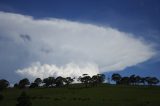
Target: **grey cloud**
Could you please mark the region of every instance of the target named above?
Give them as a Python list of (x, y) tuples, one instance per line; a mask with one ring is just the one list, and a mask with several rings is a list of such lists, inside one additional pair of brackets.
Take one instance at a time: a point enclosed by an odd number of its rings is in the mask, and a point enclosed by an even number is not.
[(25, 34), (20, 34), (20, 37), (25, 41), (31, 41), (31, 37), (29, 35)]
[(39, 50), (42, 52), (48, 54), (53, 52), (53, 50), (51, 48), (43, 47)]

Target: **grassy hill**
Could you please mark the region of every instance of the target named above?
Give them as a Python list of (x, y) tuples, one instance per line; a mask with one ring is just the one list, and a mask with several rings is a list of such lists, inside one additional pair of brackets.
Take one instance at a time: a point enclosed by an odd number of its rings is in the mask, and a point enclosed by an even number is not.
[[(25, 90), (27, 94), (31, 97), (32, 105), (33, 106), (160, 106), (160, 87), (155, 87), (135, 86), (123, 86), (105, 85), (101, 85), (103, 86), (88, 88), (81, 88), (77, 87), (65, 88), (41, 88), (27, 89)], [(17, 98), (21, 93), (23, 91), (18, 89), (12, 88), (3, 91), (4, 99), (0, 102), (0, 106), (15, 106), (17, 102)]]

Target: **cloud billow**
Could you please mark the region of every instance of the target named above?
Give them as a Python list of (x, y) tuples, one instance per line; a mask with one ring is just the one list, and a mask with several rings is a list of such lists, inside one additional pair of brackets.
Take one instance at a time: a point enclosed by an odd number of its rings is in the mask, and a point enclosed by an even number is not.
[[(8, 52), (10, 52), (10, 47), (15, 46), (23, 49), (28, 55), (25, 64), (32, 64), (31, 66), (27, 65), (26, 66), (16, 70), (16, 73), (23, 76), (29, 76), (34, 78), (39, 76), (43, 78), (49, 76), (54, 76), (58, 75), (65, 76), (78, 76), (79, 74), (86, 73), (91, 74), (122, 70), (128, 67), (130, 67), (146, 61), (150, 59), (157, 54), (156, 52), (151, 44), (147, 44), (143, 39), (135, 38), (133, 34), (123, 32), (111, 27), (105, 27), (89, 24), (78, 22), (74, 22), (66, 20), (53, 18), (49, 19), (35, 19), (32, 17), (19, 14), (12, 13), (0, 12), (0, 33), (6, 36), (10, 40), (7, 42), (0, 41), (1, 45), (7, 45), (7, 47), (1, 46), (1, 50)], [(14, 61), (21, 61), (21, 59), (17, 56), (24, 52), (18, 52), (17, 53), (15, 49), (14, 54)], [(0, 53), (1, 57), (7, 57), (8, 55), (4, 53)], [(38, 64), (34, 64), (34, 63), (38, 61)], [(25, 42), (29, 40), (31, 42)], [(25, 57), (22, 59), (25, 60)]]

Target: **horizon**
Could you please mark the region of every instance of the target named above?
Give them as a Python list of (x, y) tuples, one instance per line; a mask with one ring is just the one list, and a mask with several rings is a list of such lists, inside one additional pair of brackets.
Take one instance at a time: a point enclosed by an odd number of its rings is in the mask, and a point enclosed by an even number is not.
[(125, 77), (133, 74), (142, 76), (152, 76), (160, 79), (160, 61), (159, 57), (160, 43), (160, 20), (159, 22), (160, 14), (159, 0), (152, 1), (152, 0), (131, 1), (127, 0), (117, 1), (112, 0), (104, 1), (93, 0), (79, 1), (70, 0), (66, 1), (62, 0), (58, 1), (59, 0), (51, 1), (53, 0), (40, 1), (36, 0), (32, 1), (18, 0), (13, 1), (11, 0), (1, 0), (0, 3), (0, 73), (0, 79), (7, 79), (13, 84), (22, 78), (27, 77), (31, 80), (37, 77), (45, 78), (49, 76), (60, 76), (67, 77), (65, 76), (75, 77), (81, 74), (87, 74), (92, 75), (102, 73), (106, 75), (106, 77), (110, 76), (114, 73), (118, 73)]

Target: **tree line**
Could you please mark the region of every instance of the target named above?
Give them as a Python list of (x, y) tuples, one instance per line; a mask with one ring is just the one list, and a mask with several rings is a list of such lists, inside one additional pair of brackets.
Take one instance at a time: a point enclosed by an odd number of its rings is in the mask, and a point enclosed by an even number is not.
[[(65, 77), (59, 76), (55, 78), (56, 77), (50, 77), (42, 79), (40, 78), (36, 78), (31, 84), (29, 80), (30, 79), (25, 78), (19, 81), (18, 83), (14, 84), (14, 87), (17, 88), (24, 88), (29, 87), (29, 88), (46, 87), (59, 87), (68, 86), (73, 83), (73, 82), (77, 80), (79, 82), (86, 87), (96, 86), (100, 84), (104, 83), (105, 79), (105, 75), (103, 74), (99, 74), (91, 76), (90, 76), (87, 74), (83, 74), (83, 75), (77, 78), (77, 79), (69, 77)], [(154, 77), (142, 77), (138, 75), (134, 75), (126, 76), (122, 77), (120, 74), (116, 73), (113, 73), (111, 77), (112, 81), (115, 81), (117, 85), (121, 84), (126, 85), (155, 85), (159, 83), (160, 82), (158, 78)], [(10, 84), (9, 81), (5, 80), (6, 79), (1, 79), (0, 82), (0, 91), (1, 91), (5, 88), (9, 87)]]
[(105, 79), (105, 75), (104, 74), (100, 74), (94, 75), (92, 77), (87, 74), (84, 74), (77, 79), (69, 77), (63, 78), (65, 77), (59, 76), (55, 78), (56, 77), (50, 77), (42, 79), (41, 78), (37, 78), (33, 81), (35, 82), (30, 83), (30, 81), (26, 78), (23, 79), (18, 82), (20, 83), (16, 83), (14, 86), (14, 87), (21, 88), (29, 87), (30, 88), (45, 87), (61, 87), (66, 86), (66, 87), (73, 83), (73, 82), (77, 80), (78, 81), (82, 83), (85, 87), (92, 86), (97, 86), (99, 84), (103, 83)]
[[(86, 87), (96, 86), (100, 84), (104, 83), (105, 79), (105, 75), (103, 74), (99, 74), (91, 76), (89, 76), (88, 74), (84, 74), (77, 79), (69, 77), (65, 77), (59, 76), (55, 78), (56, 77), (50, 77), (42, 79), (40, 78), (36, 78), (31, 84), (29, 80), (30, 79), (25, 78), (19, 81), (18, 83), (14, 84), (14, 87), (17, 88), (24, 88), (29, 87), (29, 88), (46, 87), (59, 87), (68, 86), (73, 83), (73, 82), (77, 80), (79, 82)], [(126, 85), (155, 85), (159, 83), (160, 82), (158, 78), (154, 77), (142, 77), (138, 75), (124, 76), (123, 78), (120, 74), (116, 73), (113, 73), (111, 77), (112, 81), (115, 81), (117, 85), (121, 84)], [(6, 88), (10, 85), (9, 81), (5, 80), (6, 79), (1, 79), (0, 82), (0, 91), (1, 91), (5, 88)]]
[[(69, 77), (65, 77), (65, 78), (61, 76), (55, 77), (57, 78), (53, 77), (50, 77), (42, 79), (41, 78), (37, 78), (32, 82), (30, 82), (28, 78), (25, 78), (21, 80), (17, 83), (14, 84), (14, 88), (21, 88), (19, 89), (28, 87), (30, 88), (45, 87), (59, 87), (68, 86), (73, 83), (73, 82), (77, 80), (78, 82), (82, 83), (85, 87), (92, 86), (97, 86), (99, 84), (103, 83), (105, 80), (105, 75), (103, 74), (99, 74), (91, 76), (88, 75), (88, 74), (84, 74), (77, 79)], [(4, 90), (2, 89), (9, 87), (10, 84), (9, 81), (5, 80), (6, 79), (1, 79), (0, 82), (0, 90)]]
[(158, 78), (154, 77), (143, 77), (136, 75), (132, 75), (128, 77), (128, 76), (123, 77), (119, 74), (118, 73), (114, 73), (113, 75), (112, 73), (112, 80), (116, 82), (117, 85), (121, 84), (126, 85), (155, 85), (159, 83), (160, 82)]

